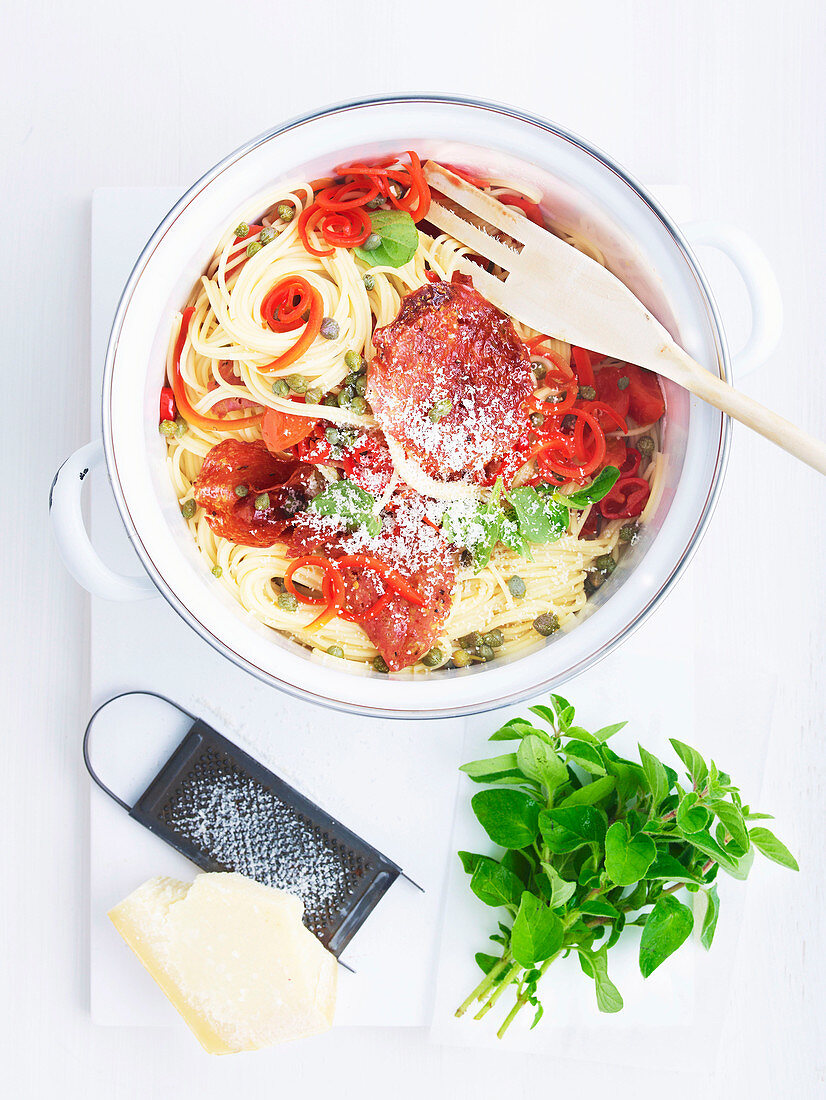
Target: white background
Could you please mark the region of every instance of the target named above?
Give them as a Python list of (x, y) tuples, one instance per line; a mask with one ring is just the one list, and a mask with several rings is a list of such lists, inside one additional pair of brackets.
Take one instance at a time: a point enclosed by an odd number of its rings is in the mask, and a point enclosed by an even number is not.
[[(532, 1090), (584, 1097), (602, 1089), (615, 1098), (658, 1096), (814, 1097), (826, 1094), (823, 814), (826, 788), (823, 717), (826, 641), (824, 482), (739, 428), (719, 510), (691, 569), (700, 602), (697, 646), (697, 742), (726, 745), (725, 762), (734, 774), (757, 738), (748, 701), (770, 673), (778, 685), (760, 803), (778, 815), (778, 830), (801, 859), (800, 877), (764, 864), (749, 883), (718, 1058), (708, 1066), (701, 1050), (685, 1050), (685, 1072), (646, 1074), (592, 1061), (562, 1062), (507, 1053), (439, 1048), (414, 1031), (339, 1031), (319, 1041), (251, 1058), (208, 1060), (187, 1035), (172, 1031), (96, 1029), (87, 1011), (87, 797), (78, 744), (88, 708), (88, 600), (60, 567), (45, 520), (48, 485), (59, 462), (88, 437), (90, 192), (100, 185), (186, 184), (244, 139), (284, 119), (332, 101), (370, 93), (424, 90), (482, 95), (546, 115), (603, 147), (641, 179), (690, 185), (698, 216), (734, 220), (761, 241), (776, 268), (787, 304), (785, 339), (776, 356), (743, 387), (812, 431), (826, 436), (826, 378), (823, 361), (824, 261), (824, 8), (815, 2), (558, 3), (518, 0), (316, 3), (56, 3), (3, 1), (0, 67), (2, 357), (4, 378), (2, 644), (4, 894), (2, 899), (3, 1075), (14, 1097), (91, 1097), (300, 1095), (493, 1096)], [(668, 637), (676, 658), (688, 640)]]

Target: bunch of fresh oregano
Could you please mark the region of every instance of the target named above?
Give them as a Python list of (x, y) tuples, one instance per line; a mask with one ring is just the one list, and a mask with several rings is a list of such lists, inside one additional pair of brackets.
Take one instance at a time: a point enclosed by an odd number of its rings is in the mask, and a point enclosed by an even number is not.
[(720, 908), (715, 881), (719, 868), (738, 879), (747, 878), (756, 849), (779, 864), (797, 870), (795, 858), (769, 830), (749, 823), (772, 816), (750, 811), (728, 775), (681, 741), (670, 740), (686, 771), (689, 783), (681, 785), (677, 772), (640, 746), (640, 763), (619, 757), (605, 743), (627, 723), (618, 723), (591, 733), (574, 724), (575, 710), (564, 698), (553, 694), (550, 705), (529, 708), (549, 729), (516, 717), (491, 735), (490, 741), (519, 741), (516, 752), (467, 764), (461, 769), (475, 782), (494, 785), (473, 796), (472, 808), (491, 840), (506, 850), (500, 858), (459, 852), (473, 892), (487, 905), (507, 909), (508, 918), (490, 938), (501, 947), (498, 955), (479, 953), (475, 958), (485, 976), (456, 1012), (459, 1017), (477, 1002), (476, 1020), (485, 1016), (509, 989), (516, 997), (497, 1034), (501, 1038), (525, 1003), (535, 1007), (534, 1027), (544, 1011), (537, 998), (537, 983), (555, 959), (576, 952), (583, 972), (594, 980), (598, 1007), (605, 1012), (620, 1011), (624, 1001), (607, 974), (607, 953), (628, 926), (642, 925), (638, 965), (646, 978), (691, 935), (695, 912), (674, 895), (683, 889), (703, 900), (700, 939), (706, 949), (711, 945)]

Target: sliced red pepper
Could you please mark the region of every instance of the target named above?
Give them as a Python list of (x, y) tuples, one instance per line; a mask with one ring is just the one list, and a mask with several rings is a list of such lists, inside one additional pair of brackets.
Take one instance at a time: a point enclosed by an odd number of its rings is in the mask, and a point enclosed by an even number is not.
[(586, 349), (572, 345), (572, 355), (578, 380), (580, 386), (589, 386), (594, 387), (595, 383), (594, 372), (592, 366), (590, 353)]
[[(294, 314), (299, 307), (295, 305), (295, 293), (303, 294), (302, 302), (309, 300), (309, 316), (303, 332), (296, 342), (284, 353), (268, 364), (257, 368), (262, 372), (267, 373), (290, 365), (302, 356), (308, 349), (319, 333), (323, 317), (323, 301), (319, 292), (306, 280), (299, 276), (288, 276), (274, 285), (262, 301), (261, 309), (262, 317), (273, 331), (290, 331), (294, 326)], [(277, 318), (276, 314), (279, 303), (283, 303), (287, 313)], [(280, 329), (279, 325), (288, 325)]]
[(640, 515), (644, 509), (650, 495), (650, 484), (646, 479), (638, 477), (624, 477), (619, 480), (599, 503), (600, 513), (607, 519), (631, 518)]
[(175, 421), (177, 414), (174, 393), (171, 387), (165, 386), (161, 388), (160, 399), (160, 405), (159, 412), (161, 421)]
[(627, 369), (629, 380), (627, 391), (631, 415), (639, 426), (647, 426), (659, 420), (665, 414), (665, 404), (657, 374), (632, 364)]
[(626, 365), (604, 367), (595, 373), (594, 387), (596, 391), (598, 401), (613, 408), (618, 415), (624, 418), (628, 416), (630, 396), (628, 391), (629, 385), (624, 383), (623, 380), (629, 380), (629, 373)]
[(224, 418), (212, 417), (196, 412), (188, 398), (180, 364), (181, 357), (191, 321), (195, 311), (194, 307), (188, 307), (182, 311), (181, 326), (174, 346), (172, 387), (177, 408), (187, 422), (203, 429), (225, 431), (248, 427), (261, 422), (263, 414), (233, 418)]

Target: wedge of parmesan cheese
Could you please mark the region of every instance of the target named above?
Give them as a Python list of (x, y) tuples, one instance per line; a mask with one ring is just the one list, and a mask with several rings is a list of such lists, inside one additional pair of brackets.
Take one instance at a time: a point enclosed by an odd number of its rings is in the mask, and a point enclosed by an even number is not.
[(114, 925), (209, 1053), (220, 1054), (259, 1049), (327, 1031), (333, 1023), (337, 983), (337, 961), (302, 923), (303, 905), (300, 899), (284, 891), (265, 886), (236, 873), (200, 873), (191, 884), (164, 877), (149, 880), (108, 913)]

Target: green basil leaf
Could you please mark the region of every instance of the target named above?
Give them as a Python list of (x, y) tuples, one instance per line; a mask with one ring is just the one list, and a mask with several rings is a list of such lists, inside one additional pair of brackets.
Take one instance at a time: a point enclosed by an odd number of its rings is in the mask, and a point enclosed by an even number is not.
[(697, 787), (701, 787), (708, 775), (708, 768), (702, 756), (693, 748), (676, 739), (671, 738), (670, 742), (675, 751), (686, 766), (689, 775)]
[(704, 892), (707, 899), (707, 905), (703, 920), (700, 938), (701, 943), (706, 950), (710, 949), (716, 928), (719, 915), (719, 899), (716, 886), (713, 886)]
[(401, 267), (412, 259), (418, 246), (418, 232), (410, 214), (405, 211), (395, 210), (376, 210), (369, 213), (372, 232), (378, 234), (382, 242), (375, 250), (367, 251), (360, 247), (355, 248), (356, 255), (371, 267), (387, 266), (395, 268)]
[(768, 829), (761, 827), (757, 827), (750, 830), (750, 838), (755, 847), (766, 857), (782, 866), (798, 871), (799, 866), (795, 858), (784, 844)]
[(558, 696), (551, 696), (552, 700), (559, 700), (565, 705), (555, 710), (553, 710), (545, 705), (539, 704), (527, 708), (533, 713), (544, 720), (550, 726), (554, 728), (556, 724), (558, 714), (564, 710), (570, 708), (570, 704), (563, 700)]
[(692, 791), (685, 795), (681, 800), (677, 808), (676, 821), (678, 826), (685, 835), (703, 831), (708, 827), (710, 819), (709, 811), (703, 806), (698, 805), (699, 795)]
[(548, 736), (544, 731), (538, 729), (525, 720), (516, 718), (509, 721), (492, 734), (488, 739), (492, 741), (503, 740), (517, 740), (529, 734), (534, 734), (550, 742)]
[(676, 858), (667, 853), (658, 853), (654, 861), (646, 872), (646, 879), (651, 880), (657, 880), (690, 883), (697, 882), (698, 878)]
[(459, 770), (463, 772), (471, 778), (482, 781), (488, 776), (516, 770), (518, 766), (516, 753), (511, 753), (496, 757), (474, 761), (460, 766)]
[(545, 500), (532, 487), (521, 487), (510, 491), (507, 498), (516, 513), (519, 534), (532, 543), (548, 543), (557, 540), (568, 532), (568, 513), (564, 506), (554, 502)]
[(708, 803), (709, 808), (717, 817), (742, 853), (747, 852), (751, 843), (743, 814), (737, 806), (725, 800), (713, 800)]
[(612, 776), (604, 776), (574, 791), (559, 804), (559, 808), (581, 805), (591, 805), (601, 802), (611, 794), (616, 787), (616, 779)]
[(720, 865), (720, 867), (735, 877), (746, 877), (738, 872), (737, 858), (732, 854), (728, 852), (719, 844), (712, 837), (707, 831), (684, 834), (684, 839)]
[(550, 886), (550, 895), (549, 904), (552, 909), (558, 908), (566, 904), (574, 894), (576, 890), (576, 883), (565, 880), (550, 863), (543, 861), (541, 865)]
[(591, 745), (584, 741), (578, 740), (572, 740), (565, 743), (564, 750), (566, 755), (590, 773), (604, 776), (606, 771), (604, 763), (597, 750)]
[(564, 937), (564, 926), (558, 915), (533, 894), (527, 891), (522, 894), (520, 903), (511, 934), (511, 951), (515, 960), (524, 967), (531, 967), (546, 960), (561, 948)]
[(527, 734), (520, 743), (516, 756), (517, 765), (525, 776), (542, 784), (549, 793), (568, 782), (569, 778), (566, 766), (553, 749), (545, 740), (533, 734)]
[(540, 816), (540, 828), (543, 834), (556, 828), (560, 828), (572, 834), (587, 843), (602, 844), (606, 836), (607, 819), (603, 811), (597, 807), (589, 805), (581, 805), (543, 810)]
[(616, 483), (620, 476), (619, 468), (612, 466), (606, 466), (589, 485), (568, 495), (554, 493), (554, 499), (565, 507), (581, 510), (603, 499)]
[[(501, 957), (487, 954), (479, 952), (475, 954), (475, 961), (482, 971), (487, 975), (497, 964), (501, 962)], [(507, 971), (506, 967), (494, 981), (494, 984), (501, 982)]]
[(614, 919), (620, 915), (618, 910), (611, 904), (599, 898), (585, 899), (578, 906), (579, 911), (586, 915), (604, 917)]
[(541, 807), (539, 803), (521, 790), (491, 789), (479, 792), (470, 800), (473, 810), (491, 840), (505, 848), (519, 849), (530, 845), (537, 837), (539, 830), (538, 820)]
[(604, 742), (621, 730), (627, 725), (627, 721), (621, 722), (609, 725), (598, 730), (593, 733), (593, 737), (600, 742)]
[(502, 866), (512, 871), (523, 883), (527, 885), (534, 873), (534, 867), (530, 860), (520, 851), (511, 849), (505, 852), (500, 862)]
[(631, 837), (627, 826), (624, 821), (617, 821), (610, 827), (605, 835), (605, 865), (608, 876), (618, 886), (631, 886), (643, 878), (656, 857), (656, 845), (650, 837), (642, 833)]
[(580, 963), (582, 971), (594, 979), (597, 1002), (600, 1011), (607, 1013), (614, 1013), (620, 1011), (623, 1007), (623, 999), (615, 985), (610, 981), (607, 971), (607, 945), (594, 952), (578, 948)]
[(472, 874), (481, 861), (490, 858), (482, 855), (459, 850), (458, 855), (462, 863), (464, 871), (469, 874)]
[(343, 479), (329, 485), (324, 491), (313, 498), (309, 505), (310, 509), (324, 516), (339, 519), (344, 526), (365, 526), (369, 534), (374, 535), (378, 534), (381, 528), (381, 520), (374, 510), (376, 499), (353, 482)]
[(691, 910), (672, 895), (664, 895), (659, 898), (647, 919), (642, 932), (639, 954), (639, 963), (641, 972), (644, 978), (648, 977), (675, 951), (682, 945), (691, 933), (693, 926), (693, 915)]
[(518, 906), (523, 889), (523, 885), (517, 875), (489, 857), (482, 857), (473, 871), (470, 883), (471, 889), (481, 901), (490, 906)]
[(487, 502), (478, 504), (470, 510), (465, 502), (453, 502), (447, 506), (442, 516), (441, 525), (448, 539), (456, 546), (464, 547), (471, 554), (475, 571), (478, 572), (488, 564), (495, 546), (501, 539), (504, 517), (500, 502), (502, 490), (502, 479), (498, 477)]
[(647, 784), (652, 797), (651, 808), (653, 813), (668, 793), (669, 787), (668, 778), (663, 764), (656, 756), (648, 752), (643, 746), (638, 745), (639, 752)]

